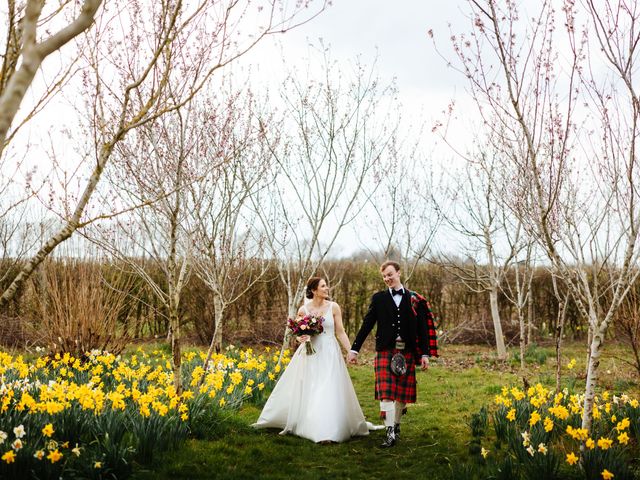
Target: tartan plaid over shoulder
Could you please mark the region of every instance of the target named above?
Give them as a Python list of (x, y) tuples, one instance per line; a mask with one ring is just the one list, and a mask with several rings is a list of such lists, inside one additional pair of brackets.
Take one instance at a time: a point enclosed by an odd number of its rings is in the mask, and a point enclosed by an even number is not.
[(426, 352), (422, 352), (419, 345), (419, 341), (416, 339), (416, 345), (417, 355), (427, 355), (431, 357), (438, 357), (437, 335), (436, 328), (436, 320), (430, 305), (426, 298), (414, 291), (410, 291), (411, 301), (411, 305), (414, 315), (420, 320), (418, 314), (418, 310), (422, 309), (426, 312), (425, 319), (427, 326), (428, 339), (427, 337), (428, 351)]

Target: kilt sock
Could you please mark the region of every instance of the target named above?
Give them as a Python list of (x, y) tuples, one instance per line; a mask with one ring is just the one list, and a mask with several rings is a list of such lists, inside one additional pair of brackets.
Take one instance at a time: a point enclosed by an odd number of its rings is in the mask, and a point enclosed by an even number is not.
[(385, 426), (390, 427), (394, 426), (395, 416), (396, 416), (395, 403), (394, 401), (386, 400), (382, 400), (380, 403), (380, 410), (385, 414), (384, 418), (384, 422)]

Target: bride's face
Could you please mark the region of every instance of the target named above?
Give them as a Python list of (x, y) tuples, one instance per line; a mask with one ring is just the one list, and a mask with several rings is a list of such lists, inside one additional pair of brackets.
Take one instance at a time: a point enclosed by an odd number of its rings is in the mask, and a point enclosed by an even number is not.
[(317, 289), (313, 291), (314, 297), (315, 298), (325, 299), (328, 298), (329, 294), (329, 288), (325, 280), (320, 280)]

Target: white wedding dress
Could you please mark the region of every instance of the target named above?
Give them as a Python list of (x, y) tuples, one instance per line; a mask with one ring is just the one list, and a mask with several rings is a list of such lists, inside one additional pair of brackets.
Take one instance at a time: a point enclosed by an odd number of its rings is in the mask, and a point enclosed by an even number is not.
[[(331, 303), (324, 317), (324, 333), (313, 336), (311, 341), (316, 354), (307, 355), (305, 343), (300, 344), (287, 367), (279, 379), (265, 405), (258, 420), (253, 426), (257, 428), (281, 428), (281, 434), (290, 433), (317, 442), (325, 441), (342, 442), (355, 435), (367, 435), (369, 428), (378, 429), (366, 422), (346, 367), (338, 341), (335, 335), (334, 322)], [(305, 313), (309, 313), (305, 307)]]

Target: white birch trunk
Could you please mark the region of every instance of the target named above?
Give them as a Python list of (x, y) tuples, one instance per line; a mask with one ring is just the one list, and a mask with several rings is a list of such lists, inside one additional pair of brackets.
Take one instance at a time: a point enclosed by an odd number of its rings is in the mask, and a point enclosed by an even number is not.
[(498, 289), (494, 287), (489, 290), (491, 312), (494, 328), (497, 354), (499, 359), (506, 359), (506, 350), (499, 312), (498, 305)]

